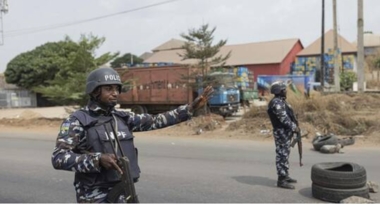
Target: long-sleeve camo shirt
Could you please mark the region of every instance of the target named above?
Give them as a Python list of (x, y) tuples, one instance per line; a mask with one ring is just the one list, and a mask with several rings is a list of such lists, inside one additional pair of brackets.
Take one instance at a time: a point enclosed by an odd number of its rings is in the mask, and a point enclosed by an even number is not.
[[(83, 154), (82, 150), (86, 150), (86, 132), (80, 122), (75, 117), (71, 116), (62, 123), (56, 142), (56, 144), (52, 156), (52, 164), (55, 169), (65, 170), (84, 173), (99, 173), (102, 168), (101, 167), (99, 162), (101, 153), (89, 153)], [(127, 123), (126, 123), (131, 132), (146, 131), (167, 127), (189, 119), (191, 116), (188, 105), (183, 105), (171, 111), (156, 115), (144, 114), (136, 114), (132, 112), (126, 112), (129, 116)], [(114, 109), (109, 112), (107, 112), (101, 108), (94, 102), (89, 102), (88, 106), (81, 108), (99, 115), (109, 115), (115, 111)], [(94, 192), (94, 190), (84, 190), (80, 183), (74, 184), (77, 196), (77, 201), (80, 202), (89, 197), (88, 194), (95, 194), (87, 192)], [(95, 192), (100, 192), (99, 190), (95, 190)]]
[(269, 108), (277, 118), (285, 129), (288, 130), (290, 130), (294, 132), (296, 130), (297, 126), (291, 119), (289, 116), (289, 112), (288, 114), (287, 111), (286, 106), (289, 106), (291, 108), (289, 104), (286, 102), (284, 98), (280, 97), (274, 97), (272, 100), (271, 107)]

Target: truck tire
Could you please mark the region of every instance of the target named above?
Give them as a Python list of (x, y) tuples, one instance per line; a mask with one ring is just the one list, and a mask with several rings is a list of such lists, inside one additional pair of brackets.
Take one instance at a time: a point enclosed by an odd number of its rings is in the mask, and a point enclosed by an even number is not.
[(338, 142), (338, 138), (336, 136), (332, 135), (330, 135), (326, 136), (320, 137), (314, 140), (313, 142), (313, 146), (316, 151), (319, 151), (322, 146), (327, 145), (336, 145)]
[(339, 202), (342, 200), (352, 196), (357, 196), (369, 199), (369, 188), (366, 186), (354, 189), (336, 189), (328, 188), (317, 185), (313, 183), (312, 186), (312, 194), (315, 198), (330, 202)]
[(327, 162), (325, 163), (319, 163), (312, 166), (311, 175), (311, 179), (314, 184), (328, 188), (345, 189), (353, 189), (362, 187), (366, 185), (367, 179), (366, 174), (366, 170), (361, 166), (355, 163), (343, 162)]
[(338, 143), (342, 145), (343, 146), (353, 145), (355, 142), (355, 138), (353, 137), (350, 137), (346, 138), (338, 139)]
[(135, 113), (136, 114), (144, 114), (146, 109), (144, 109), (144, 106), (140, 105), (134, 105), (133, 107), (132, 105), (131, 111)]

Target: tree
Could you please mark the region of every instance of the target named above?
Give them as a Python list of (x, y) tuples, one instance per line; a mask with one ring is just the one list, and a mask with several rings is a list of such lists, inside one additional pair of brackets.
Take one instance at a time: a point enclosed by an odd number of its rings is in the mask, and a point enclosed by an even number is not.
[(340, 72), (340, 86), (342, 91), (347, 91), (353, 88), (353, 83), (357, 81), (357, 77), (356, 73), (355, 73), (351, 71)]
[(34, 50), (19, 54), (8, 63), (6, 69), (4, 73), (5, 79), (7, 83), (14, 84), (22, 88), (31, 89), (36, 86), (41, 85), (48, 85), (48, 81), (53, 80), (57, 72), (62, 68), (67, 66), (67, 59), (70, 55), (78, 50), (78, 45), (74, 42), (65, 39), (64, 41), (54, 42), (49, 42), (45, 44), (35, 48)]
[[(143, 62), (143, 59), (142, 59), (137, 56), (130, 53), (127, 53), (122, 56), (118, 57), (115, 59), (110, 63), (112, 68), (119, 68), (123, 66), (125, 64), (138, 64)], [(133, 60), (131, 60), (131, 55), (133, 58)]]
[(217, 27), (215, 27), (210, 30), (208, 24), (204, 24), (198, 29), (189, 29), (188, 34), (181, 33), (181, 37), (188, 41), (181, 47), (186, 51), (182, 54), (179, 54), (182, 60), (193, 59), (197, 60), (196, 67), (201, 69), (201, 75), (205, 76), (210, 68), (211, 67), (216, 65), (220, 66), (224, 65), (226, 60), (230, 57), (231, 51), (226, 54), (227, 55), (218, 54), (220, 50), (227, 42), (227, 40), (221, 40), (214, 45), (212, 45), (214, 38), (214, 33)]
[[(8, 65), (7, 69), (8, 75), (6, 75), (7, 82), (15, 83), (19, 86), (29, 89), (41, 94), (51, 100), (59, 104), (78, 104), (83, 105), (89, 97), (84, 94), (87, 74), (96, 68), (115, 58), (119, 54), (107, 52), (95, 58), (95, 51), (104, 43), (105, 39), (90, 35), (81, 35), (79, 42), (75, 42), (68, 37), (62, 41), (54, 43), (47, 43), (29, 52), (16, 56)], [(16, 67), (19, 65), (23, 67)], [(58, 50), (58, 53), (54, 53)]]

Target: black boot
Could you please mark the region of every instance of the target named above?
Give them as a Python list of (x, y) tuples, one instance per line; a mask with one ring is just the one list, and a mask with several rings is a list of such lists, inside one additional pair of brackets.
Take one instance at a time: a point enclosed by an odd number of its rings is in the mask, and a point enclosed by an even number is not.
[(295, 187), (293, 185), (289, 184), (290, 183), (286, 181), (286, 177), (284, 176), (280, 176), (278, 177), (277, 186), (279, 187), (289, 189), (295, 189)]
[(285, 182), (292, 183), (297, 183), (297, 180), (289, 177), (288, 175), (285, 179), (287, 181)]

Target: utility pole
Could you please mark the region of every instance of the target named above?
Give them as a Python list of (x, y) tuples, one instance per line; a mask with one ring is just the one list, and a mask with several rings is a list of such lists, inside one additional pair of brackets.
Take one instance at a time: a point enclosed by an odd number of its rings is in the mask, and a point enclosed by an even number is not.
[(322, 18), (321, 39), (321, 57), (320, 55), (321, 61), (320, 66), (320, 70), (321, 76), (320, 74), (320, 79), (322, 90), (323, 93), (324, 89), (324, 73), (325, 68), (324, 55), (324, 16), (325, 10), (324, 12), (325, 6), (325, 0), (322, 0)]
[(340, 92), (340, 73), (339, 62), (340, 62), (338, 58), (339, 55), (338, 44), (337, 17), (337, 1), (335, 0), (333, 0), (333, 18), (334, 36), (334, 78), (335, 90), (336, 92)]
[(8, 5), (7, 0), (0, 0), (0, 46), (3, 45), (4, 45), (4, 39), (3, 22), (3, 12), (5, 15), (8, 11)]
[(358, 64), (357, 70), (358, 82), (358, 90), (360, 93), (364, 91), (364, 45), (363, 41), (364, 31), (363, 9), (363, 0), (358, 0), (358, 18), (357, 22), (358, 30), (358, 38), (357, 42), (358, 42), (357, 46)]

